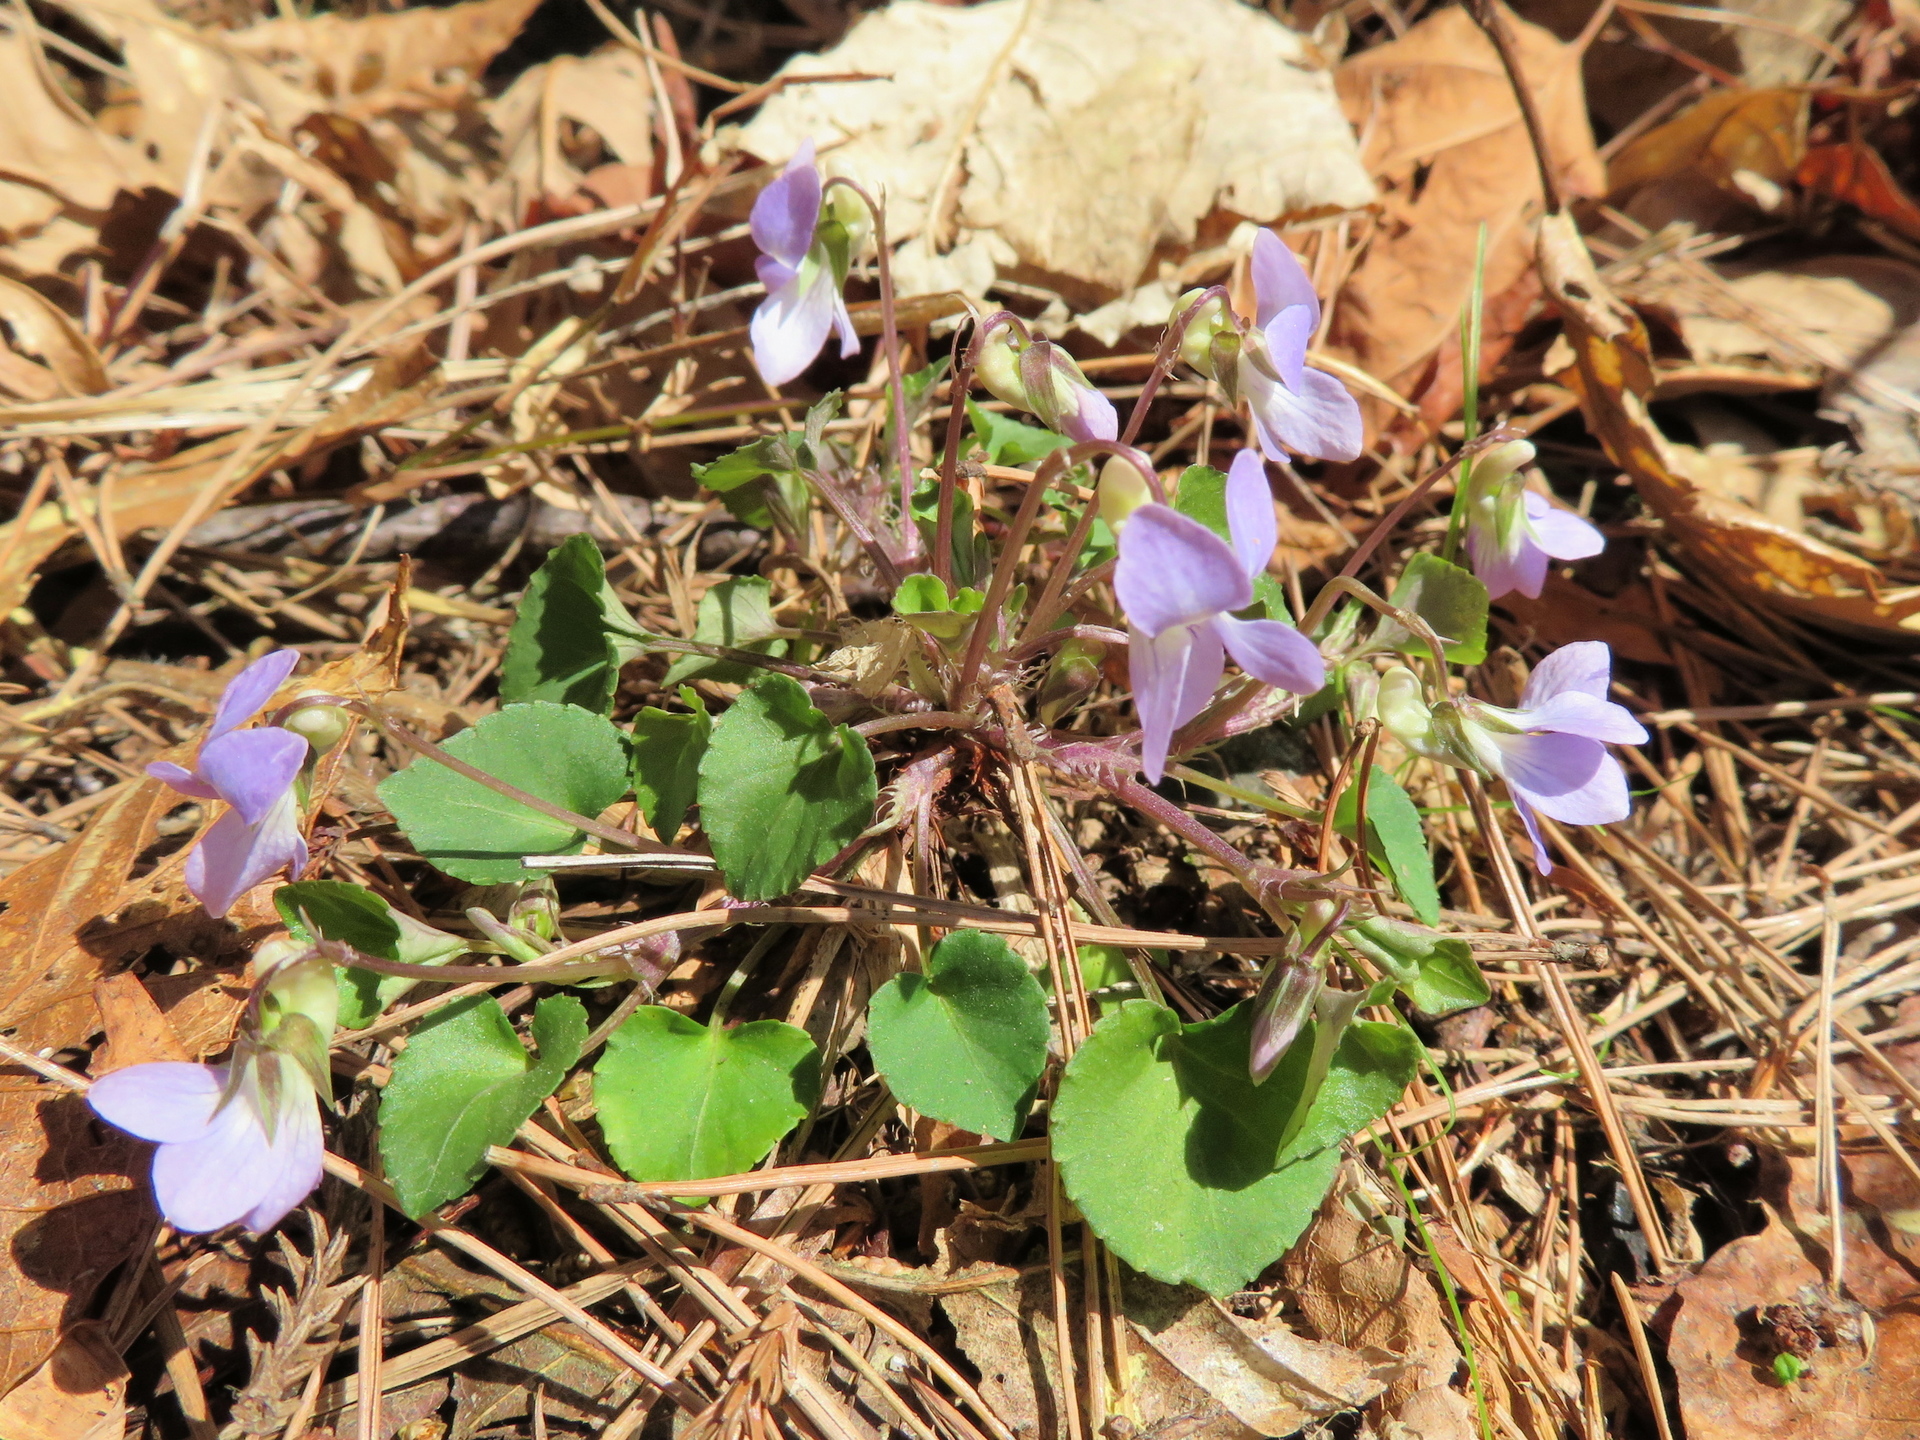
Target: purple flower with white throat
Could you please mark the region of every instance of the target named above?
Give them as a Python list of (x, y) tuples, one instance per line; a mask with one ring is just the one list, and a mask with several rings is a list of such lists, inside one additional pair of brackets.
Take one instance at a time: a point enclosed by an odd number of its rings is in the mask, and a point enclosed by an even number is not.
[(165, 761), (148, 765), (146, 772), (183, 794), (205, 800), (222, 800), (230, 807), (203, 836), (185, 864), (186, 885), (212, 916), (223, 916), (241, 894), (285, 867), (296, 877), (308, 860), (293, 786), (309, 751), (307, 739), (278, 727), (238, 729), (262, 709), (292, 671), (300, 655), (293, 649), (281, 649), (252, 662), (228, 685), (218, 703), (209, 732), (192, 770)]
[(1201, 523), (1163, 504), (1148, 503), (1132, 511), (1120, 536), (1115, 589), (1129, 621), (1130, 672), (1141, 729), (1142, 769), (1153, 784), (1162, 779), (1173, 732), (1206, 708), (1223, 674), (1228, 653), (1247, 673), (1266, 683), (1298, 694), (1314, 693), (1325, 684), (1325, 664), (1315, 645), (1290, 624), (1270, 619), (1242, 620), (1231, 614), (1253, 603), (1253, 579), (1262, 574), (1278, 540), (1275, 512), (1259, 454), (1248, 448), (1235, 455), (1224, 494), (1231, 545)]
[(150, 1174), (156, 1200), (166, 1220), (181, 1232), (210, 1232), (240, 1221), (256, 1233), (269, 1230), (319, 1185), (324, 1160), (319, 1103), (327, 1085), (326, 1052), (334, 1028), (336, 995), (333, 966), (308, 947), (292, 946), (302, 957), (273, 970), (265, 946), (260, 957), (270, 970), (243, 1020), (232, 1063), (223, 1067), (172, 1061), (141, 1064), (111, 1072), (91, 1084), (87, 1100), (102, 1118), (139, 1138), (159, 1142)]
[(750, 215), (751, 235), (762, 253), (756, 260), (756, 271), (767, 293), (751, 319), (750, 334), (756, 364), (766, 382), (777, 386), (796, 378), (816, 359), (831, 329), (839, 332), (842, 358), (858, 353), (858, 341), (841, 291), (860, 226), (853, 207), (835, 204), (823, 220), (823, 181), (815, 160), (815, 148), (811, 138), (804, 142), (780, 175), (757, 196)]
[(1523, 440), (1500, 445), (1472, 464), (1465, 542), (1476, 573), (1494, 599), (1515, 591), (1528, 598), (1540, 597), (1550, 560), (1581, 560), (1599, 554), (1605, 547), (1604, 535), (1586, 519), (1554, 506), (1548, 498), (1526, 488), (1521, 469), (1534, 459), (1534, 448)]
[(1517, 708), (1507, 709), (1469, 698), (1447, 706), (1457, 724), (1441, 726), (1452, 746), (1475, 769), (1504, 780), (1533, 845), (1536, 866), (1543, 875), (1552, 869), (1537, 815), (1574, 825), (1604, 824), (1627, 819), (1631, 807), (1624, 770), (1606, 748), (1610, 744), (1644, 744), (1649, 735), (1624, 707), (1607, 700), (1612, 655), (1604, 641), (1572, 643), (1546, 656), (1532, 672)]
[[(1254, 323), (1244, 328), (1217, 299), (1204, 305), (1190, 323), (1181, 345), (1182, 359), (1223, 386), (1231, 396), (1247, 398), (1259, 447), (1270, 460), (1284, 464), (1292, 454), (1341, 461), (1356, 459), (1362, 450), (1363, 434), (1359, 405), (1338, 379), (1306, 365), (1306, 350), (1319, 325), (1321, 310), (1313, 285), (1290, 248), (1275, 233), (1261, 228), (1255, 236), (1250, 265), (1257, 303)], [(1181, 310), (1191, 303), (1190, 296), (1182, 299)]]

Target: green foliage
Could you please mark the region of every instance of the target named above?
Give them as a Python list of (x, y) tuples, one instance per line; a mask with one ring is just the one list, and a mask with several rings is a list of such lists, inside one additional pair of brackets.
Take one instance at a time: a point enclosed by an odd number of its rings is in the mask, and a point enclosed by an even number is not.
[(911, 624), (942, 641), (953, 641), (965, 634), (971, 622), (968, 617), (978, 613), (985, 599), (980, 591), (965, 586), (950, 597), (946, 585), (935, 575), (920, 573), (906, 577), (897, 591), (893, 602), (896, 613)]
[(1073, 445), (1073, 440), (1052, 431), (985, 410), (969, 398), (966, 405), (975, 441), (984, 452), (990, 464), (1014, 466), (1028, 465), (1059, 449)]
[(1020, 1134), (1046, 1062), (1049, 1024), (1044, 991), (1000, 936), (959, 929), (940, 941), (927, 956), (923, 974), (899, 974), (873, 995), (870, 1005), (868, 1042), (876, 1066), (900, 1101), (923, 1114), (986, 1136), (1008, 1140)]
[(1437, 1018), (1487, 1002), (1491, 994), (1466, 942), (1418, 930), (1383, 917), (1371, 917), (1342, 931), (1342, 938), (1381, 968), (1422, 1012)]
[(1175, 488), (1172, 506), (1181, 513), (1205, 525), (1222, 539), (1231, 543), (1231, 535), (1225, 502), (1226, 473), (1210, 467), (1192, 464), (1181, 474)]
[(534, 700), (571, 704), (604, 715), (611, 711), (621, 665), (642, 652), (641, 633), (606, 581), (601, 553), (589, 535), (573, 535), (551, 552), (528, 584), (509, 634), (500, 674), (501, 698), (506, 704)]
[(835, 726), (815, 708), (803, 687), (789, 677), (767, 673), (756, 679), (715, 723), (706, 753), (700, 763), (698, 793), (704, 827), (731, 894), (746, 900), (764, 900), (790, 892), (816, 867), (856, 839), (872, 818), (877, 791), (873, 759), (863, 739), (847, 726)]
[(740, 1173), (754, 1165), (819, 1101), (819, 1052), (806, 1032), (778, 1021), (762, 1020), (732, 1028), (713, 1028), (664, 1007), (645, 1005), (613, 1033), (593, 1075), (593, 1094), (599, 1122), (615, 1161), (634, 1180), (685, 1180)]
[[(444, 963), (470, 948), (465, 940), (438, 930), (394, 908), (362, 886), (337, 881), (307, 881), (283, 885), (273, 893), (275, 906), (293, 938), (305, 943), (323, 940), (340, 941), (370, 956), (399, 963), (433, 965)], [(382, 975), (362, 968), (342, 968), (335, 973), (339, 994), (338, 1025), (349, 1030), (363, 1028), (379, 1016), (394, 1000), (421, 982), (407, 977)]]
[(1397, 1026), (1350, 1025), (1316, 1094), (1306, 1094), (1316, 1028), (1310, 1024), (1262, 1085), (1249, 1079), (1250, 1009), (1243, 1004), (1212, 1020), (1184, 1026), (1173, 1012), (1149, 1001), (1130, 1001), (1101, 1020), (1066, 1068), (1052, 1112), (1053, 1151), (1070, 1197), (1126, 1263), (1168, 1283), (1192, 1283), (1215, 1294), (1231, 1293), (1285, 1251), (1305, 1228), (1337, 1169), (1339, 1140), (1386, 1112), (1415, 1072), (1419, 1044)]
[(694, 479), (723, 496), (733, 514), (743, 523), (763, 530), (780, 523), (790, 530), (803, 534), (808, 488), (804, 472), (821, 468), (828, 458), (824, 437), (825, 425), (837, 414), (843, 401), (842, 393), (834, 390), (808, 410), (804, 431), (760, 438), (711, 463), (691, 466)]
[(1802, 1359), (1788, 1350), (1775, 1355), (1771, 1368), (1776, 1381), (1783, 1387), (1790, 1386), (1802, 1378), (1811, 1367)]
[[(1411, 798), (1385, 769), (1372, 766), (1367, 785), (1367, 853), (1392, 881), (1397, 891), (1424, 924), (1433, 925), (1439, 921), (1440, 900), (1422, 819)], [(1358, 785), (1348, 785), (1341, 794), (1335, 809), (1335, 828), (1349, 840), (1357, 838)]]
[[(1485, 585), (1470, 572), (1435, 555), (1424, 553), (1412, 556), (1389, 598), (1393, 605), (1419, 615), (1442, 641), (1447, 661), (1475, 665), (1485, 660), (1489, 600)], [(1415, 657), (1428, 655), (1428, 646), (1396, 623), (1384, 620), (1376, 636), (1377, 643)]]
[(538, 1002), (531, 1028), (540, 1058), (531, 1060), (497, 1001), (476, 995), (448, 1006), (420, 1024), (397, 1059), (381, 1098), (379, 1144), (385, 1172), (408, 1215), (417, 1217), (465, 1193), (485, 1173), (487, 1147), (507, 1144), (540, 1103), (557, 1088), (579, 1056), (587, 1035), (585, 1009), (572, 997), (554, 996)]
[[(781, 657), (787, 653), (787, 640), (776, 637), (781, 627), (771, 615), (771, 582), (757, 575), (726, 579), (708, 590), (699, 601), (694, 638), (697, 642)], [(743, 683), (757, 672), (745, 665), (692, 654), (679, 656), (664, 677), (663, 684), (673, 685), (698, 675), (728, 683)]]
[[(424, 757), (381, 783), (378, 794), (418, 852), (445, 873), (474, 884), (499, 884), (527, 879), (521, 855), (576, 852), (584, 844), (585, 834)], [(448, 740), (444, 747), (451, 755), (536, 797), (590, 818), (626, 794), (630, 783), (628, 745), (622, 733), (605, 718), (570, 705), (530, 702), (505, 707)]]
[(643, 708), (635, 719), (632, 734), (634, 793), (648, 824), (661, 839), (672, 842), (696, 796), (699, 765), (709, 742), (712, 724), (703, 702), (691, 688), (682, 686), (680, 697), (691, 713), (677, 715), (655, 707)]

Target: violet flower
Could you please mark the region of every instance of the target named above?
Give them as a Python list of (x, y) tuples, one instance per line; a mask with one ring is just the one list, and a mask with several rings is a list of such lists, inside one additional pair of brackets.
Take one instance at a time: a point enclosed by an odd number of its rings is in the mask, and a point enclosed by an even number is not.
[(212, 724), (192, 770), (167, 762), (150, 763), (146, 772), (183, 794), (205, 800), (223, 800), (230, 808), (205, 833), (185, 864), (186, 885), (212, 916), (222, 917), (243, 892), (285, 867), (297, 876), (308, 858), (292, 786), (309, 752), (307, 740), (277, 726), (238, 730), (266, 704), (298, 662), (298, 651), (283, 648), (251, 663), (227, 686), (215, 710)]
[(1621, 821), (1630, 815), (1630, 799), (1622, 764), (1605, 749), (1608, 744), (1644, 744), (1649, 735), (1624, 707), (1607, 700), (1612, 656), (1605, 642), (1591, 641), (1569, 644), (1545, 657), (1532, 671), (1517, 708), (1507, 709), (1469, 698), (1454, 702), (1451, 711), (1457, 722), (1457, 749), (1479, 770), (1504, 780), (1533, 845), (1535, 864), (1543, 876), (1553, 869), (1537, 819), (1542, 814), (1566, 824), (1589, 825)]
[(974, 348), (976, 379), (998, 399), (1035, 415), (1046, 427), (1076, 442), (1113, 441), (1119, 436), (1118, 416), (1112, 404), (1086, 377), (1068, 353), (1051, 342), (1032, 334), (1018, 318), (1003, 310), (983, 321)]
[(332, 966), (316, 949), (282, 941), (300, 957), (275, 968), (265, 945), (255, 963), (268, 971), (243, 1021), (231, 1066), (170, 1062), (139, 1064), (109, 1073), (93, 1083), (86, 1098), (100, 1117), (138, 1137), (160, 1143), (150, 1172), (156, 1200), (169, 1223), (182, 1232), (209, 1232), (239, 1221), (257, 1233), (269, 1230), (317, 1186), (322, 1176), (321, 1087), (328, 1084), (326, 1054), (336, 1018), (337, 992)]
[(823, 222), (823, 181), (815, 161), (814, 142), (805, 141), (779, 176), (761, 191), (750, 212), (750, 233), (762, 253), (756, 260), (756, 273), (768, 292), (751, 319), (750, 336), (756, 365), (769, 385), (781, 385), (800, 375), (818, 355), (831, 328), (840, 334), (842, 358), (857, 354), (858, 344), (842, 293), (856, 229), (836, 212)]
[(1540, 597), (1550, 560), (1586, 559), (1603, 551), (1606, 539), (1598, 529), (1583, 518), (1554, 506), (1546, 497), (1526, 489), (1519, 470), (1534, 458), (1534, 448), (1525, 441), (1514, 441), (1498, 447), (1475, 463), (1470, 478), (1465, 540), (1475, 573), (1486, 586), (1491, 600), (1516, 591), (1529, 599)]
[[(1289, 247), (1272, 232), (1261, 228), (1255, 237), (1250, 264), (1257, 305), (1253, 326), (1244, 328), (1216, 298), (1194, 316), (1182, 341), (1180, 356), (1196, 369), (1216, 380), (1235, 398), (1247, 398), (1259, 447), (1270, 460), (1284, 464), (1292, 454), (1341, 461), (1358, 458), (1364, 437), (1358, 404), (1338, 379), (1305, 365), (1306, 349), (1320, 322), (1320, 305), (1309, 278)], [(1181, 308), (1191, 303), (1191, 293), (1182, 297)]]
[(1325, 664), (1314, 643), (1287, 622), (1241, 619), (1231, 613), (1253, 603), (1253, 579), (1263, 572), (1277, 542), (1277, 522), (1259, 454), (1248, 448), (1235, 455), (1224, 498), (1232, 544), (1201, 523), (1163, 504), (1148, 503), (1131, 512), (1121, 533), (1114, 587), (1129, 621), (1130, 673), (1142, 734), (1142, 768), (1151, 783), (1161, 781), (1174, 731), (1206, 708), (1221, 678), (1227, 653), (1249, 674), (1268, 684), (1297, 693), (1315, 693), (1325, 682)]

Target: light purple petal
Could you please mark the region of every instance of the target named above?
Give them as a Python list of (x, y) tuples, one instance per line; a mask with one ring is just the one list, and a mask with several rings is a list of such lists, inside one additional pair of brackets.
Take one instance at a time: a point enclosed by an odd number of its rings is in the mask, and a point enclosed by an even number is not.
[(859, 352), (859, 341), (842, 291), (837, 286), (832, 291), (834, 311), (833, 326), (841, 342), (840, 349), (841, 359), (851, 358)]
[(1129, 631), (1130, 678), (1141, 729), (1142, 768), (1151, 784), (1162, 780), (1171, 739), (1176, 729), (1199, 713), (1210, 700), (1225, 669), (1221, 644), (1210, 628), (1196, 630), (1178, 626), (1152, 639), (1133, 626)]
[(1266, 330), (1275, 316), (1287, 308), (1302, 307), (1310, 313), (1305, 332), (1310, 335), (1318, 325), (1319, 303), (1310, 279), (1292, 250), (1273, 231), (1261, 229), (1255, 235), (1250, 264), (1256, 296), (1256, 324)]
[(1598, 528), (1574, 513), (1557, 508), (1544, 496), (1528, 490), (1524, 496), (1527, 523), (1539, 548), (1554, 559), (1566, 561), (1588, 558), (1598, 554), (1605, 548), (1605, 538)]
[(228, 810), (209, 829), (186, 861), (184, 877), (189, 890), (213, 917), (221, 917), (244, 892), (286, 867), (296, 878), (307, 862), (307, 848), (298, 828), (298, 817), (291, 792), (256, 826), (249, 826), (237, 810)]
[(1119, 436), (1117, 414), (1110, 400), (1094, 388), (1084, 388), (1077, 391), (1077, 413), (1068, 419), (1061, 432), (1080, 443), (1094, 440), (1114, 441)]
[(104, 1120), (144, 1140), (175, 1143), (197, 1139), (206, 1133), (227, 1077), (223, 1068), (180, 1062), (153, 1062), (126, 1067), (96, 1079), (86, 1094), (89, 1104)]
[(812, 245), (821, 210), (822, 180), (814, 162), (815, 148), (812, 139), (805, 140), (779, 176), (766, 186), (755, 200), (750, 217), (751, 234), (759, 249), (790, 267), (798, 267)]
[(308, 1088), (296, 1084), (288, 1087), (287, 1103), (281, 1110), (271, 1148), (275, 1164), (270, 1181), (251, 1209), (242, 1218), (249, 1229), (259, 1234), (270, 1230), (317, 1187), (322, 1177), (324, 1146), (317, 1100)]
[(1540, 706), (1519, 713), (1519, 720), (1527, 729), (1575, 735), (1605, 743), (1639, 745), (1648, 742), (1647, 732), (1623, 706), (1598, 699), (1582, 691), (1565, 691), (1550, 698)]
[(198, 762), (198, 774), (251, 825), (257, 823), (285, 796), (305, 761), (310, 746), (302, 736), (274, 727), (263, 727), (225, 735), (203, 745)]
[(1517, 533), (1511, 546), (1502, 546), (1490, 527), (1476, 527), (1469, 532), (1469, 548), (1475, 574), (1487, 588), (1490, 600), (1516, 592), (1530, 599), (1537, 599), (1543, 590), (1550, 557), (1523, 532)]
[(1500, 754), (1502, 775), (1513, 794), (1552, 818), (1570, 824), (1602, 824), (1626, 819), (1632, 809), (1623, 768), (1600, 743), (1580, 736), (1557, 734), (1493, 735), (1493, 742)]
[(300, 657), (298, 650), (284, 648), (272, 652), (251, 663), (227, 685), (216, 708), (208, 739), (216, 739), (252, 718), (271, 698), (292, 672)]
[(1536, 708), (1553, 696), (1568, 691), (1578, 691), (1602, 700), (1607, 699), (1610, 688), (1611, 652), (1605, 642), (1589, 641), (1568, 644), (1546, 656), (1532, 671), (1523, 692), (1520, 709), (1527, 710)]
[(1302, 388), (1307, 348), (1317, 328), (1318, 318), (1315, 312), (1303, 306), (1293, 306), (1279, 312), (1262, 332), (1267, 354), (1284, 382), (1296, 391)]
[(245, 1096), (241, 1094), (220, 1111), (205, 1134), (194, 1141), (163, 1145), (154, 1158), (152, 1181), (157, 1202), (169, 1222), (182, 1232), (201, 1233), (220, 1229), (246, 1216), (273, 1184), (282, 1162), (269, 1146), (266, 1135)]
[(766, 382), (778, 386), (798, 377), (816, 359), (835, 321), (838, 293), (829, 267), (821, 265), (770, 292), (751, 317), (750, 332), (755, 362)]
[(1287, 462), (1290, 450), (1304, 456), (1342, 461), (1357, 458), (1362, 448), (1362, 426), (1358, 403), (1336, 379), (1310, 367), (1302, 372), (1302, 389), (1294, 392), (1244, 354), (1238, 372), (1241, 391), (1247, 397), (1262, 450), (1275, 462)]
[(1553, 865), (1537, 815), (1533, 808), (1516, 794), (1511, 797), (1516, 812), (1521, 819), (1532, 845), (1533, 857), (1538, 873), (1544, 876), (1552, 874)]
[(146, 767), (146, 773), (153, 778), (160, 779), (178, 792), (196, 798), (209, 800), (219, 798), (218, 791), (191, 771), (170, 762), (153, 762)]
[(1115, 578), (1115, 591), (1130, 622), (1149, 636), (1158, 636), (1175, 627), (1197, 623), (1218, 613), (1246, 606), (1252, 599), (1251, 586), (1230, 546), (1203, 524), (1162, 504), (1150, 503), (1133, 512), (1122, 532)]
[(1257, 449), (1245, 448), (1236, 453), (1229, 470), (1225, 490), (1225, 508), (1233, 547), (1250, 581), (1263, 573), (1274, 552), (1278, 537), (1277, 518), (1262, 459)]
[(1326, 665), (1315, 644), (1292, 625), (1276, 620), (1240, 620), (1228, 615), (1219, 615), (1210, 624), (1241, 669), (1265, 683), (1296, 694), (1314, 694), (1326, 683)]

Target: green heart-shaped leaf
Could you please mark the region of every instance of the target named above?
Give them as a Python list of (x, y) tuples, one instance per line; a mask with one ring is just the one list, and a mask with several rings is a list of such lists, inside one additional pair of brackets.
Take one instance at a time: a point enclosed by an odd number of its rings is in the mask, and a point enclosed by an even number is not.
[(940, 941), (927, 956), (923, 974), (899, 974), (871, 997), (868, 1042), (875, 1064), (899, 1099), (920, 1113), (986, 1136), (1009, 1139), (1020, 1133), (1046, 1062), (1049, 1025), (1044, 991), (1001, 937), (960, 929)]
[[(1433, 925), (1439, 921), (1440, 897), (1433, 875), (1433, 864), (1419, 811), (1405, 791), (1385, 769), (1375, 765), (1370, 771), (1367, 789), (1368, 830), (1367, 850), (1372, 860), (1388, 873), (1400, 895), (1424, 924)], [(1343, 791), (1336, 806), (1335, 829), (1351, 840), (1357, 836), (1358, 786), (1349, 786)]]
[(500, 669), (500, 694), (504, 703), (538, 700), (575, 705), (605, 715), (611, 710), (621, 664), (642, 652), (636, 626), (606, 580), (602, 555), (590, 535), (576, 534), (554, 549), (533, 576), (517, 608)]
[(787, 676), (768, 674), (757, 678), (716, 722), (698, 776), (702, 823), (731, 893), (744, 900), (764, 900), (790, 892), (816, 868), (855, 840), (871, 821), (877, 790), (873, 760), (864, 740), (847, 726), (835, 726), (814, 707), (804, 688)]
[[(419, 853), (447, 874), (474, 884), (500, 884), (530, 878), (519, 858), (527, 854), (574, 853), (584, 845), (584, 833), (423, 757), (380, 784), (378, 793)], [(629, 789), (629, 752), (625, 736), (605, 718), (572, 705), (532, 702), (505, 707), (449, 739), (443, 747), (457, 758), (524, 791), (584, 816), (595, 818)]]
[(682, 686), (679, 694), (691, 713), (677, 714), (653, 707), (643, 708), (635, 718), (632, 735), (635, 798), (650, 827), (663, 840), (672, 842), (696, 796), (699, 766), (707, 748), (712, 726), (703, 702), (691, 688)]
[(380, 1150), (387, 1177), (408, 1214), (416, 1217), (465, 1193), (485, 1173), (487, 1147), (506, 1144), (578, 1059), (587, 1035), (584, 1007), (569, 996), (552, 996), (538, 1003), (531, 1028), (540, 1058), (531, 1059), (497, 1002), (485, 995), (453, 1003), (420, 1024), (397, 1059), (380, 1103)]
[(662, 1006), (642, 1006), (614, 1032), (594, 1072), (593, 1093), (598, 1119), (615, 1162), (635, 1180), (685, 1180), (740, 1173), (757, 1163), (819, 1101), (819, 1052), (805, 1031), (770, 1019), (718, 1030)]

